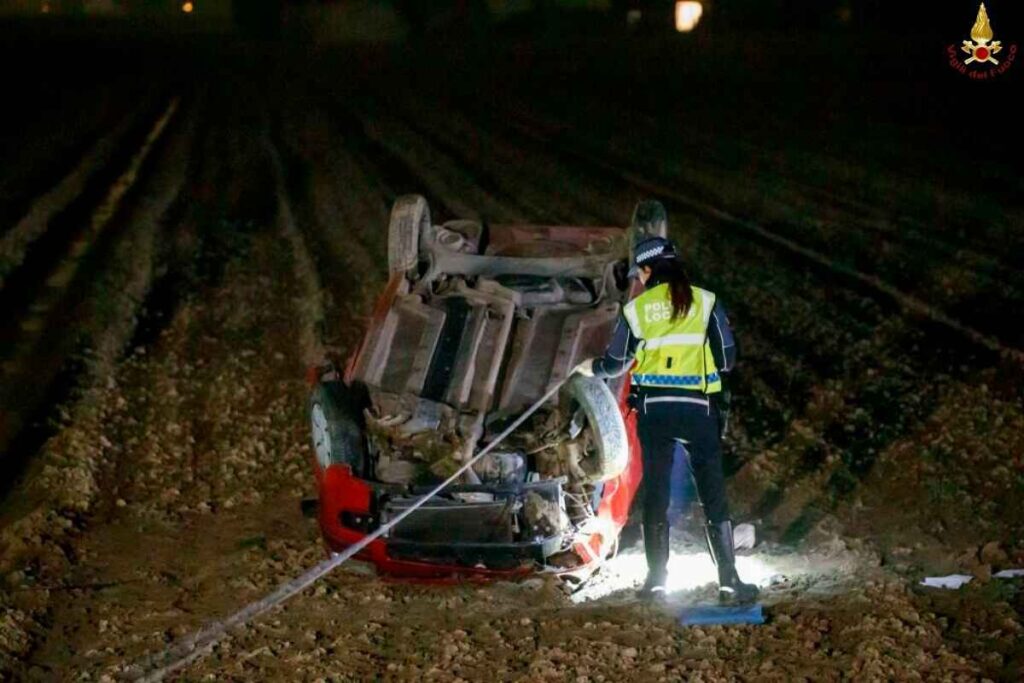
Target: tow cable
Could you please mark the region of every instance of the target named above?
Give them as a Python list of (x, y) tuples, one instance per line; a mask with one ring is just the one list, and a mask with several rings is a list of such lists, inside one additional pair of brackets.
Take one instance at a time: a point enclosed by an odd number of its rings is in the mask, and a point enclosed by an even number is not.
[(129, 667), (125, 674), (132, 680), (147, 683), (161, 681), (168, 675), (203, 657), (233, 628), (244, 625), (256, 617), (301, 592), (367, 547), (372, 542), (384, 535), (423, 505), (444, 490), (506, 438), (559, 391), (572, 376), (571, 374), (552, 386), (545, 395), (532, 405), (493, 440), (449, 477), (395, 517), (359, 541), (308, 570), (303, 574), (281, 585), (273, 592), (261, 599), (253, 602), (231, 615), (183, 638), (163, 651)]

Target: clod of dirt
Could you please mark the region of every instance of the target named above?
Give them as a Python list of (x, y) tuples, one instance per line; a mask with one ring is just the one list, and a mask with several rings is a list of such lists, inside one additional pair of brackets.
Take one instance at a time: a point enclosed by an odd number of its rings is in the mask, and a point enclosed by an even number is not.
[(1005, 565), (1009, 559), (1007, 554), (1001, 547), (998, 541), (991, 541), (983, 546), (980, 552), (980, 558), (982, 563), (997, 566)]
[(973, 569), (972, 573), (979, 582), (984, 583), (991, 581), (992, 577), (992, 566), (989, 564), (979, 564)]

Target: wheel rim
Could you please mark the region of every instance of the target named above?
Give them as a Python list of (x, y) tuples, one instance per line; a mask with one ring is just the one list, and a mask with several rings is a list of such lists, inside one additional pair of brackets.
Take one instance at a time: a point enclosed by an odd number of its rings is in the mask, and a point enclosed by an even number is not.
[(327, 420), (322, 407), (320, 404), (314, 404), (311, 413), (312, 436), (317, 460), (320, 466), (325, 469), (330, 464), (331, 442)]

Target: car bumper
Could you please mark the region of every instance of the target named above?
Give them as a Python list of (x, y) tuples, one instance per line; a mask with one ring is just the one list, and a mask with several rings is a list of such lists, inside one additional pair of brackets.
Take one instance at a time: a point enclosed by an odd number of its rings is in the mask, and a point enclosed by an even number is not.
[[(562, 543), (561, 534), (527, 542), (496, 542), (420, 541), (383, 537), (372, 542), (354, 558), (373, 564), (379, 575), (415, 579), (502, 579), (522, 577), (537, 572), (543, 565), (544, 559), (557, 551)], [(346, 466), (332, 466), (322, 473), (320, 484), (319, 522), (325, 542), (332, 552), (340, 552), (371, 534), (373, 489), (367, 482), (352, 475)]]
[[(562, 569), (546, 568), (543, 561), (553, 550), (548, 544), (563, 541), (559, 536), (527, 543), (416, 543), (381, 537), (370, 543), (355, 559), (370, 563), (379, 575), (404, 579), (438, 581), (517, 579), (542, 571), (585, 575), (598, 567), (615, 545), (620, 531), (625, 524), (642, 475), (640, 452), (635, 426), (635, 414), (624, 410), (632, 455), (626, 471), (606, 484), (594, 521), (595, 530), (574, 540), (572, 548), (581, 563)], [(335, 465), (321, 471), (314, 462), (320, 492), (318, 514), (322, 534), (330, 552), (340, 552), (371, 534), (375, 491), (370, 483), (354, 475), (346, 465)]]

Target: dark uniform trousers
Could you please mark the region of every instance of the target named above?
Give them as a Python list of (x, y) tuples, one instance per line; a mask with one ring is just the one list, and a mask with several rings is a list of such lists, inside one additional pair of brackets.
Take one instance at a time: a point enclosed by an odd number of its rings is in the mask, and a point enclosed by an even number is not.
[(712, 400), (641, 391), (638, 397), (638, 434), (642, 448), (644, 504), (644, 525), (667, 524), (667, 513), (670, 501), (670, 483), (675, 449), (680, 442), (686, 450), (700, 500), (708, 521), (714, 524), (730, 519), (725, 489), (720, 440), (719, 412)]

